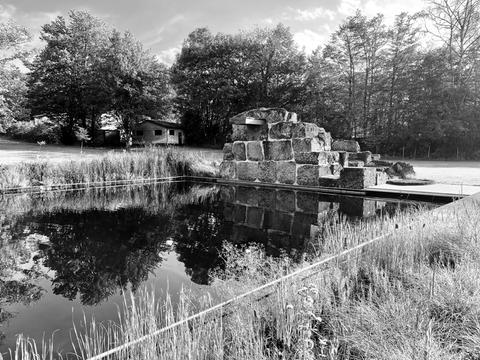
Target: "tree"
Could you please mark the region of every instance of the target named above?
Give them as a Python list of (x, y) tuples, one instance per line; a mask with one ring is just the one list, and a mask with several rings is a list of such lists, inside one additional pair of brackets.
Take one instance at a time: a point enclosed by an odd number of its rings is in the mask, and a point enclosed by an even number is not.
[(186, 123), (187, 136), (191, 142), (204, 143), (223, 142), (228, 135), (229, 129), (228, 118), (237, 113), (255, 107), (287, 107), (292, 110), (301, 109), (299, 105), (304, 99), (303, 90), (303, 79), (306, 63), (304, 54), (299, 51), (288, 28), (280, 24), (274, 28), (258, 28), (248, 32), (243, 32), (233, 35), (218, 34), (213, 35), (206, 29), (197, 29), (188, 36), (183, 45), (182, 50), (172, 68), (172, 79), (176, 94), (176, 104)]
[(17, 120), (23, 120), (27, 118), (29, 114), (26, 104), (26, 78), (25, 73), (21, 71), (20, 67), (27, 61), (27, 57), (29, 52), (24, 49), (24, 45), (29, 42), (31, 37), (28, 31), (24, 28), (12, 22), (0, 23), (0, 123), (0, 133), (4, 133), (11, 124)]
[(478, 57), (478, 52), (480, 48), (480, 0), (430, 0), (429, 16), (433, 21), (435, 25), (435, 31), (432, 32), (444, 43), (448, 51), (448, 58), (450, 69), (451, 82), (453, 86), (463, 86), (472, 77), (474, 68), (471, 63)]
[(128, 148), (131, 144), (133, 130), (137, 122), (141, 120), (143, 116), (158, 117), (165, 115), (171, 110), (171, 103), (172, 93), (169, 83), (169, 78), (167, 70), (164, 65), (160, 64), (153, 55), (143, 49), (142, 44), (135, 40), (131, 33), (127, 32), (122, 35), (117, 31), (113, 31), (109, 41), (109, 46), (106, 50), (105, 61), (101, 71), (105, 76), (106, 85), (111, 103), (110, 108), (121, 121), (122, 129), (125, 135), (125, 141)]
[(68, 18), (68, 22), (60, 16), (50, 23), (43, 26), (41, 38), (46, 42), (46, 46), (34, 60), (29, 78), (29, 99), (34, 114), (45, 114), (63, 123), (72, 139), (74, 126), (79, 125), (85, 128), (89, 125), (94, 129), (96, 121), (101, 114), (108, 109), (109, 101), (102, 77), (99, 70), (102, 63), (102, 51), (107, 47), (108, 37), (107, 27), (102, 21), (83, 11), (70, 11)]
[(91, 138), (88, 133), (88, 130), (82, 127), (76, 127), (75, 131), (75, 135), (77, 139), (77, 140), (81, 142), (81, 150), (80, 152), (82, 155), (83, 151), (83, 145), (85, 141), (90, 141), (91, 139)]

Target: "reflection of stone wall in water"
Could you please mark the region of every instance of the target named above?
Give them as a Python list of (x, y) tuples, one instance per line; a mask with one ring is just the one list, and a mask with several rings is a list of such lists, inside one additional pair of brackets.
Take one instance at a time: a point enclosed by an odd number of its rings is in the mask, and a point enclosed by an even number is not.
[(361, 189), (374, 185), (385, 183), (387, 178), (383, 168), (375, 167), (375, 162), (381, 157), (368, 151), (361, 152), (358, 143), (352, 140), (342, 140), (332, 141), (331, 134), (315, 124), (298, 121), (296, 114), (279, 108), (267, 109), (262, 108), (248, 111), (234, 116), (230, 121), (232, 125), (232, 142), (224, 144), (224, 160), (221, 165), (221, 177), (228, 179), (269, 183), (274, 183), (309, 186), (322, 186)]
[(223, 186), (221, 192), (221, 200), (225, 202), (224, 213), (224, 220), (233, 222), (232, 242), (243, 244), (252, 242), (257, 243), (263, 243), (269, 253), (274, 255), (283, 249), (289, 252), (293, 250), (303, 252), (311, 241), (315, 242), (319, 231), (325, 223), (333, 221), (340, 214), (356, 217), (366, 217), (375, 215), (377, 211), (385, 206), (384, 202), (354, 197), (337, 197), (310, 192), (249, 186)]

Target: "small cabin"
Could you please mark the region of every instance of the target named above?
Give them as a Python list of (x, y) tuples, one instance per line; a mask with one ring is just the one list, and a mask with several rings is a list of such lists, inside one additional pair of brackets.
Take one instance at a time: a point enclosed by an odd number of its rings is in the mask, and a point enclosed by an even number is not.
[(141, 122), (135, 127), (133, 135), (133, 144), (137, 145), (150, 144), (175, 145), (184, 145), (184, 134), (181, 124), (158, 120), (153, 120), (149, 119)]

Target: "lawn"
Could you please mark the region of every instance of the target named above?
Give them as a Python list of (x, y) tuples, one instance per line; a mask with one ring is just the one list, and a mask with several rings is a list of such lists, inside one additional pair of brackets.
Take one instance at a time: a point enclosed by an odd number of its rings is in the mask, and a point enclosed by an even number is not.
[[(4, 137), (0, 137), (0, 164), (9, 165), (17, 164), (21, 162), (47, 161), (58, 162), (91, 158), (95, 158), (110, 152), (123, 152), (123, 149), (97, 148), (85, 148), (82, 155), (79, 146), (49, 145), (40, 145), (13, 140)], [(409, 161), (414, 167), (418, 178), (427, 179), (432, 179), (439, 183), (473, 185), (480, 185), (480, 161), (429, 161), (414, 160)], [(186, 146), (177, 148), (179, 152), (195, 153), (213, 161), (221, 161), (222, 157), (222, 151), (220, 150), (191, 147)], [(142, 149), (134, 149), (134, 151), (138, 151)]]

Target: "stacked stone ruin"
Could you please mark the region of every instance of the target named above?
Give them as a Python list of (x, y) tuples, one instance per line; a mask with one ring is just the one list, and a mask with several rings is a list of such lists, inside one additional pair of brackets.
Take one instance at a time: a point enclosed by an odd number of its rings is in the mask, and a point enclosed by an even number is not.
[(355, 189), (363, 189), (373, 185), (385, 183), (387, 178), (383, 168), (375, 166), (375, 161), (379, 160), (379, 155), (375, 155), (368, 151), (360, 151), (360, 147), (356, 141), (348, 140), (333, 141), (329, 132), (315, 124), (298, 121), (296, 114), (281, 108), (263, 108), (246, 111), (231, 118), (232, 131), (231, 142), (225, 144), (223, 151), (224, 157), (220, 170), (220, 175), (225, 179), (278, 184), (333, 187)]

